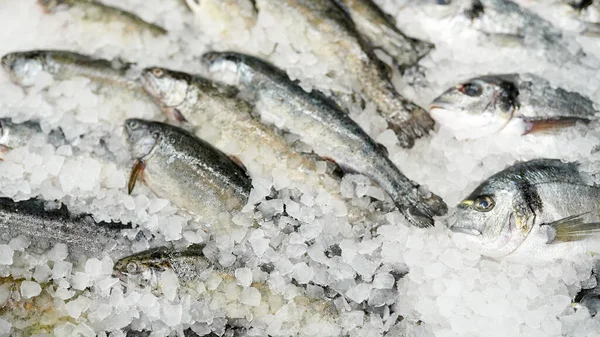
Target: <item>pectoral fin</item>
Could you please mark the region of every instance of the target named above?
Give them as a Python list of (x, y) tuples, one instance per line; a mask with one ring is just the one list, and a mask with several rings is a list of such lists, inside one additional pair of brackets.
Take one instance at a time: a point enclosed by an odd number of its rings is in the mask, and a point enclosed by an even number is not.
[(133, 190), (138, 179), (141, 179), (142, 177), (145, 166), (144, 162), (140, 160), (137, 160), (131, 171), (128, 183), (128, 194), (131, 194)]
[(571, 216), (549, 223), (543, 224), (540, 226), (549, 226), (549, 235), (547, 243), (569, 242), (582, 240), (591, 237), (600, 237), (600, 222), (585, 222), (583, 218), (586, 213), (578, 215)]
[(548, 131), (574, 126), (578, 121), (584, 122), (588, 122), (587, 120), (578, 118), (558, 118), (560, 119), (537, 120), (525, 120), (527, 128), (523, 135)]

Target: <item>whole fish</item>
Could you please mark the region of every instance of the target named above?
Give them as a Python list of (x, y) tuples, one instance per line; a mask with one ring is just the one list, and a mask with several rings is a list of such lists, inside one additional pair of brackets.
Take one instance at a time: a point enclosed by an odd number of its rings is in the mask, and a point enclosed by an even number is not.
[(257, 109), (264, 121), (288, 130), (301, 137), (302, 141), (312, 146), (315, 152), (321, 156), (333, 160), (344, 170), (363, 173), (379, 184), (390, 196), (402, 214), (414, 225), (420, 227), (428, 227), (433, 225), (433, 217), (445, 214), (447, 210), (446, 204), (435, 194), (424, 194), (420, 192), (419, 185), (405, 177), (387, 156), (386, 150), (371, 138), (343, 111), (333, 101), (316, 91), (309, 93), (290, 80), (285, 72), (262, 60), (248, 55), (230, 52), (223, 53), (211, 52), (202, 56), (213, 74), (218, 77), (221, 71), (234, 71), (236, 79), (236, 85), (244, 96), (256, 101)]
[(45, 206), (45, 201), (32, 199), (25, 201), (16, 202), (8, 198), (0, 198), (0, 242), (5, 244), (10, 242), (10, 240), (19, 236), (24, 236), (32, 242), (27, 250), (40, 255), (58, 243), (64, 243), (68, 249), (68, 260), (75, 262), (88, 258), (94, 257), (98, 258), (108, 254), (112, 257), (120, 258), (131, 252), (131, 243), (121, 234), (121, 230), (131, 228), (130, 226), (116, 223), (95, 222), (90, 215), (83, 214), (79, 215), (71, 215), (64, 205), (59, 209), (47, 210)]
[[(26, 121), (22, 123), (14, 123), (8, 118), (0, 118), (0, 159), (2, 159), (7, 152), (14, 148), (26, 146), (31, 139), (36, 136), (43, 133), (43, 132), (38, 122), (32, 121)], [(56, 129), (46, 135), (46, 141), (56, 147), (58, 147), (65, 144), (65, 139), (61, 129)]]
[(580, 172), (576, 163), (565, 163), (559, 160), (549, 159), (539, 159), (516, 164), (488, 178), (460, 203), (450, 227), (453, 232), (467, 241), (470, 248), (475, 249), (483, 255), (498, 258), (505, 258), (525, 263), (536, 263), (575, 256), (579, 254), (588, 253), (587, 243), (597, 242), (600, 231), (600, 187), (589, 184), (587, 178)]
[(435, 124), (426, 111), (408, 100), (398, 93), (390, 81), (389, 68), (374, 55), (371, 47), (360, 36), (348, 14), (332, 0), (284, 0), (280, 1), (262, 0), (255, 0), (259, 10), (268, 12), (275, 16), (293, 16), (295, 20), (302, 20), (309, 31), (305, 35), (314, 35), (320, 38), (309, 39), (311, 52), (325, 59), (333, 58), (340, 61), (344, 66), (344, 71), (349, 73), (360, 85), (360, 90), (364, 96), (375, 104), (380, 115), (387, 121), (388, 125), (396, 134), (401, 146), (409, 148), (413, 146), (415, 139), (426, 136)]
[[(207, 301), (211, 302), (211, 313), (216, 317), (223, 316), (229, 319), (246, 319), (251, 325), (262, 326), (271, 322), (274, 316), (280, 319), (281, 328), (276, 335), (296, 335), (308, 324), (319, 324), (326, 330), (318, 331), (318, 336), (340, 336), (340, 327), (336, 324), (339, 313), (331, 301), (322, 299), (312, 298), (305, 295), (298, 295), (291, 299), (284, 298), (282, 294), (273, 293), (266, 282), (253, 282), (248, 286), (240, 287), (233, 271), (214, 265), (206, 257), (203, 252), (204, 246), (200, 245), (192, 245), (184, 250), (177, 250), (167, 247), (161, 247), (141, 252), (119, 260), (114, 267), (114, 274), (129, 284), (141, 284), (145, 286), (149, 285), (153, 291), (160, 291), (161, 283), (158, 277), (168, 270), (173, 272), (177, 276), (179, 290), (195, 296), (194, 300), (201, 302)], [(254, 300), (249, 302), (241, 297), (240, 291), (254, 294)], [(296, 315), (278, 315), (279, 310), (289, 310)], [(198, 284), (203, 284), (204, 292), (197, 292)], [(215, 306), (219, 298), (226, 301), (220, 305)], [(223, 294), (227, 294), (227, 298), (222, 298)], [(210, 283), (216, 286), (205, 286)]]
[[(243, 152), (250, 147), (257, 147), (259, 154), (265, 150), (277, 159), (264, 170), (273, 171), (283, 163), (289, 178), (297, 182), (315, 184), (324, 187), (333, 194), (338, 193), (339, 187), (335, 188), (329, 184), (332, 180), (317, 174), (314, 162), (309, 158), (294, 151), (283, 136), (276, 133), (273, 128), (265, 125), (252, 116), (252, 106), (237, 97), (238, 90), (233, 87), (214, 82), (204, 78), (162, 68), (148, 68), (142, 72), (141, 81), (145, 89), (162, 107), (170, 119), (191, 124), (197, 130), (200, 137), (226, 154), (232, 143), (238, 152), (233, 156)], [(252, 171), (251, 167), (247, 168)]]
[(414, 65), (434, 48), (434, 44), (406, 36), (396, 26), (395, 20), (392, 15), (387, 14), (371, 0), (334, 0), (349, 13), (358, 31), (367, 41), (372, 47), (381, 49), (389, 55), (399, 67), (401, 71), (406, 68)]
[(216, 226), (219, 213), (233, 213), (240, 210), (246, 204), (252, 185), (244, 170), (224, 154), (186, 130), (166, 124), (138, 119), (129, 119), (124, 123), (132, 154), (137, 161), (131, 173), (128, 187), (130, 194), (139, 178), (155, 193)]
[(560, 128), (574, 125), (578, 122), (586, 123), (596, 118), (597, 111), (592, 101), (577, 93), (567, 91), (559, 87), (553, 87), (546, 79), (530, 74), (498, 74), (479, 77), (468, 80), (447, 90), (432, 102), (430, 113), (437, 123), (454, 131), (458, 138), (475, 138), (496, 133), (502, 130), (514, 130), (522, 134), (532, 133)]
[(107, 5), (95, 0), (38, 0), (38, 2), (46, 13), (54, 13), (63, 10), (77, 10), (83, 13), (83, 20), (105, 24), (115, 22), (122, 24), (124, 33), (140, 33), (147, 32), (156, 37), (167, 34), (165, 29), (155, 24), (147, 22), (136, 15), (121, 9)]

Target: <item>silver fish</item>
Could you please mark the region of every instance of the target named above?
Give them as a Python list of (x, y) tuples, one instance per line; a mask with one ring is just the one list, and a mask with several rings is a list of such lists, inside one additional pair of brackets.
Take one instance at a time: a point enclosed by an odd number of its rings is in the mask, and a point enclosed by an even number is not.
[(372, 47), (380, 49), (392, 57), (401, 70), (414, 65), (434, 48), (433, 44), (428, 42), (409, 37), (400, 31), (396, 26), (395, 20), (392, 15), (387, 14), (371, 0), (334, 0), (349, 13), (358, 31), (367, 41)]
[(32, 199), (27, 201), (15, 202), (8, 198), (0, 198), (0, 242), (7, 243), (12, 239), (22, 235), (30, 240), (31, 244), (28, 250), (37, 254), (41, 254), (51, 248), (57, 243), (64, 243), (68, 249), (68, 261), (79, 262), (88, 258), (96, 258), (108, 255), (114, 258), (120, 258), (131, 253), (131, 243), (121, 233), (122, 229), (132, 228), (127, 225), (113, 223), (97, 222), (89, 215), (71, 215), (64, 205), (60, 209), (46, 210), (45, 201)]
[(591, 100), (577, 93), (567, 91), (559, 87), (553, 87), (546, 79), (530, 74), (499, 74), (479, 77), (468, 80), (447, 90), (432, 102), (430, 114), (439, 124), (452, 130), (456, 133), (458, 138), (475, 138), (496, 133), (502, 130), (514, 130), (522, 134), (540, 132), (574, 125), (578, 122), (586, 123), (595, 119), (598, 112)]
[(221, 213), (236, 213), (246, 204), (252, 185), (244, 170), (224, 154), (189, 132), (177, 127), (162, 123), (129, 118), (124, 124), (132, 154), (137, 160), (131, 174), (128, 187), (130, 194), (138, 179), (142, 181), (158, 195), (189, 211), (204, 220), (212, 226), (218, 227), (218, 218)]
[(460, 203), (449, 228), (456, 234), (466, 240), (469, 246), (486, 256), (511, 259), (525, 263), (536, 263), (563, 258), (587, 252), (586, 243), (593, 238), (597, 241), (600, 228), (600, 188), (589, 183), (587, 177), (580, 172), (576, 163), (565, 163), (559, 160), (547, 159), (540, 159), (516, 164), (488, 178)]
[[(28, 121), (21, 123), (14, 123), (8, 118), (0, 118), (0, 160), (10, 149), (26, 146), (31, 139), (36, 136), (44, 133), (38, 123), (33, 121)], [(65, 139), (61, 129), (55, 129), (45, 136), (47, 141), (54, 146), (58, 147), (65, 144)]]
[(256, 102), (258, 111), (265, 122), (270, 123), (299, 135), (304, 142), (312, 146), (319, 155), (333, 160), (345, 170), (363, 173), (371, 178), (386, 190), (401, 212), (413, 225), (420, 227), (428, 227), (433, 225), (433, 217), (445, 214), (447, 210), (446, 204), (435, 194), (424, 194), (420, 192), (419, 185), (405, 177), (389, 159), (384, 148), (367, 135), (355, 122), (332, 101), (320, 93), (315, 91), (308, 93), (289, 79), (285, 72), (262, 60), (251, 56), (230, 52), (223, 53), (211, 52), (202, 56), (216, 77), (221, 70), (233, 71), (237, 80), (236, 84), (243, 95)]
[(388, 67), (375, 56), (371, 47), (365, 42), (357, 31), (349, 15), (332, 0), (284, 0), (280, 1), (262, 0), (255, 0), (260, 11), (265, 11), (277, 15), (292, 15), (298, 20), (303, 20), (308, 27), (315, 31), (310, 33), (320, 34), (318, 39), (309, 39), (311, 51), (323, 58), (334, 58), (340, 61), (344, 66), (344, 71), (348, 72), (360, 85), (362, 94), (376, 105), (378, 112), (387, 122), (389, 126), (396, 134), (401, 146), (409, 148), (413, 146), (415, 139), (426, 136), (435, 124), (426, 111), (399, 94), (390, 81), (390, 76)]

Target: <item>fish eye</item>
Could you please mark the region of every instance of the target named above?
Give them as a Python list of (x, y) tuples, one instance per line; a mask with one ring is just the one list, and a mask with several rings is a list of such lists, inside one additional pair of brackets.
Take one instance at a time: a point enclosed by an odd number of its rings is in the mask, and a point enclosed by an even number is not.
[(483, 212), (487, 212), (493, 209), (495, 205), (495, 203), (492, 197), (488, 196), (480, 196), (474, 201), (473, 206), (477, 211)]
[(126, 266), (126, 270), (127, 272), (132, 274), (137, 272), (138, 268), (137, 264), (134, 262), (129, 262)]
[(152, 136), (154, 139), (158, 139), (160, 137), (160, 133), (156, 131), (152, 133)]
[(152, 73), (155, 77), (160, 78), (164, 75), (164, 71), (160, 68), (153, 68), (152, 71)]
[(138, 128), (139, 127), (139, 123), (138, 122), (134, 120), (131, 120), (127, 122), (127, 126), (132, 130), (134, 130)]
[(482, 88), (480, 85), (473, 83), (465, 83), (467, 84), (460, 85), (458, 88), (459, 91), (464, 94), (471, 97), (476, 97), (481, 95), (482, 93)]

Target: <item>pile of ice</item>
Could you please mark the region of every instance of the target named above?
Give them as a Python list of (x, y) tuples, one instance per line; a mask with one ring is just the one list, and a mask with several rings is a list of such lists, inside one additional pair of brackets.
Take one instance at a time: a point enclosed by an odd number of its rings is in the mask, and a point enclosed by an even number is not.
[[(390, 207), (382, 190), (362, 175), (347, 175), (334, 185), (345, 202), (340, 203), (327, 192), (293, 183), (283, 169), (275, 174), (266, 154), (257, 155), (256, 148), (231, 144), (230, 149), (255, 167), (250, 204), (235, 220), (231, 235), (214, 235), (193, 218), (139, 184), (131, 196), (127, 194), (126, 181), (132, 163), (123, 139), (122, 122), (127, 117), (164, 119), (156, 108), (126, 95), (101, 93), (85, 77), (56, 82), (43, 75), (26, 91), (11, 83), (5, 73), (0, 71), (0, 115), (18, 120), (40, 120), (45, 131), (60, 127), (72, 144), (55, 148), (34, 137), (27, 147), (12, 150), (0, 164), (0, 194), (20, 200), (36, 196), (65, 203), (74, 213), (89, 212), (98, 220), (133, 222), (149, 239), (173, 241), (181, 248), (192, 243), (205, 243), (213, 259), (232, 273), (214, 272), (206, 283), (179, 284), (173, 273), (165, 272), (157, 280), (161, 292), (123, 285), (113, 275), (111, 258), (93, 257), (81, 266), (67, 261), (65, 247), (58, 245), (40, 257), (27, 252), (28, 243), (18, 237), (0, 246), (0, 275), (24, 280), (0, 284), (0, 335), (41, 322), (56, 335), (121, 336), (123, 327), (152, 331), (156, 335), (178, 334), (191, 327), (197, 334), (223, 334), (230, 324), (246, 326), (249, 336), (318, 335), (389, 336), (594, 336), (600, 325), (583, 307), (575, 310), (570, 301), (581, 288), (594, 286), (591, 261), (560, 261), (551, 265), (531, 267), (486, 259), (454, 243), (441, 223), (433, 230), (409, 228), (401, 215)], [(180, 1), (107, 0), (171, 31), (166, 37), (122, 35), (118, 26), (85, 23), (77, 13), (43, 14), (34, 1), (0, 2), (0, 54), (18, 50), (50, 48), (74, 50), (106, 58), (118, 57), (145, 66), (153, 65), (202, 72), (198, 56), (209, 49), (234, 49), (260, 55), (286, 69), (291, 77), (300, 79), (303, 87), (350, 92), (349, 82), (327, 76), (333, 69), (342, 74), (343, 67), (333, 59), (319, 59), (310, 49), (296, 20), (288, 15), (259, 14), (253, 29), (246, 32), (241, 23), (234, 26), (244, 34), (229, 33), (214, 16), (193, 16)], [(456, 141), (443, 129), (408, 151), (395, 146), (394, 136), (368, 102), (365, 109), (353, 107), (350, 115), (390, 152), (390, 156), (405, 174), (442, 196), (452, 207), (482, 180), (518, 160), (547, 157), (596, 162), (600, 132), (582, 127), (550, 136), (503, 137), (497, 136), (466, 142)], [(399, 27), (409, 34), (436, 43), (436, 49), (422, 61), (428, 83), (416, 88), (405, 85), (400, 75), (394, 79), (402, 93), (424, 106), (447, 87), (467, 78), (487, 73), (527, 71), (542, 75), (553, 83), (600, 101), (600, 75), (572, 66), (562, 68), (515, 47), (500, 48), (480, 43), (476, 35), (447, 17), (421, 7), (390, 0), (377, 2), (397, 19)], [(49, 311), (28, 310), (26, 303), (38, 297), (38, 307), (51, 306)], [(592, 54), (600, 54), (597, 44), (582, 44)], [(148, 248), (148, 241), (141, 241), (135, 248), (136, 252)]]

